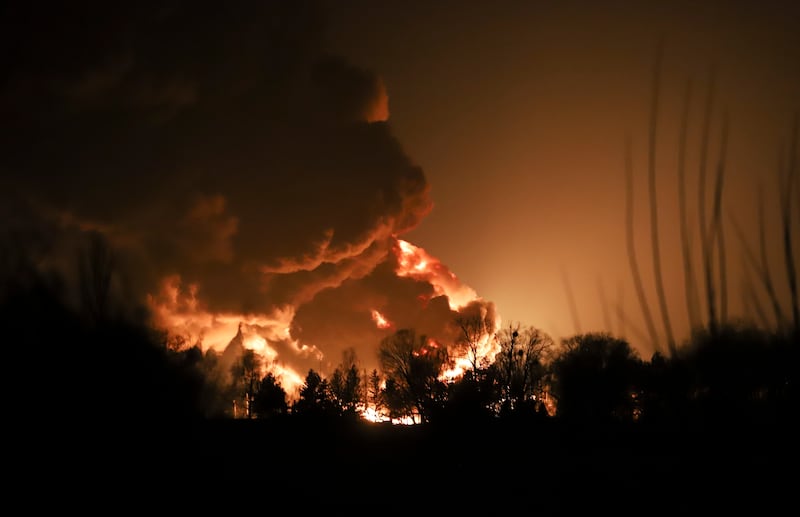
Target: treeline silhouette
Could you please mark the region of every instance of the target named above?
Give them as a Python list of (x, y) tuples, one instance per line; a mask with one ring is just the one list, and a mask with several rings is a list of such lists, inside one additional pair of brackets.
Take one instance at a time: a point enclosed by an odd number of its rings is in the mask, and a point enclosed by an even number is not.
[[(164, 490), (174, 482), (203, 478), (250, 487), (256, 480), (268, 494), (303, 498), (312, 494), (323, 509), (346, 507), (341, 493), (354, 483), (361, 499), (375, 505), (400, 497), (395, 490), (435, 476), (439, 499), (464, 510), (482, 507), (454, 487), (504, 480), (504, 504), (522, 500), (545, 511), (607, 504), (610, 493), (631, 502), (663, 497), (662, 491), (680, 476), (683, 495), (665, 503), (672, 508), (692, 506), (684, 495), (708, 496), (707, 476), (725, 480), (728, 488), (749, 489), (747, 500), (755, 504), (754, 494), (770, 493), (769, 501), (782, 501), (787, 479), (779, 466), (796, 452), (798, 360), (798, 329), (770, 331), (742, 324), (697, 331), (674, 354), (643, 359), (625, 339), (603, 332), (586, 332), (557, 341), (533, 326), (508, 324), (493, 334), (500, 349), (494, 357), (482, 356), (480, 342), (490, 322), (477, 318), (456, 320), (462, 336), (456, 343), (436, 343), (410, 329), (400, 329), (376, 344), (380, 368), (364, 372), (354, 351), (348, 349), (330, 376), (310, 369), (296, 399), (290, 400), (279, 379), (263, 372), (259, 357), (234, 338), (228, 349), (241, 348), (232, 356), (184, 343), (151, 326), (145, 310), (130, 310), (115, 294), (114, 252), (98, 234), (90, 238), (81, 259), (76, 302), (68, 300), (67, 280), (6, 253), (0, 313), (8, 363), (17, 372), (7, 389), (13, 443), (35, 442), (27, 457), (10, 467), (32, 475), (69, 476), (79, 464), (84, 481), (108, 488), (115, 476), (135, 472), (152, 490)], [(449, 380), (441, 376), (457, 356), (470, 358), (462, 376)], [(343, 471), (313, 482), (300, 480), (322, 466)], [(368, 422), (365, 412), (414, 425)], [(573, 490), (581, 490), (588, 499), (573, 499)]]
[(287, 415), (309, 419), (361, 418), (365, 411), (389, 421), (411, 423), (434, 423), (444, 421), (482, 421), (496, 419), (538, 421), (550, 419), (586, 424), (635, 423), (642, 425), (699, 426), (757, 423), (782, 424), (794, 418), (794, 406), (797, 400), (797, 341), (790, 336), (752, 327), (727, 325), (714, 334), (698, 331), (673, 358), (656, 353), (646, 361), (625, 340), (604, 332), (591, 332), (568, 337), (558, 346), (540, 330), (512, 325), (497, 334), (501, 348), (493, 359), (483, 358), (480, 365), (451, 380), (441, 378), (442, 371), (452, 365), (447, 348), (430, 342), (410, 329), (401, 329), (384, 339), (379, 346), (381, 369), (363, 373), (351, 349), (329, 379), (311, 368), (296, 400), (290, 403), (280, 383), (272, 373), (257, 379), (258, 366), (252, 351), (246, 351), (233, 367), (234, 388), (228, 395), (241, 398), (242, 416), (249, 418), (270, 418)]
[[(225, 351), (203, 350), (200, 344), (188, 344), (152, 327), (143, 310), (134, 317), (114, 309), (122, 304), (111, 292), (111, 250), (96, 234), (88, 244), (89, 255), (80, 280), (80, 304), (72, 308), (59, 293), (62, 281), (19, 263), (7, 280), (0, 304), (5, 339), (15, 364), (25, 365), (38, 382), (12, 401), (12, 414), (52, 418), (106, 419), (119, 417), (129, 421), (244, 418), (361, 419), (368, 414), (375, 420), (409, 423), (494, 420), (539, 421), (548, 419), (589, 424), (624, 423), (676, 426), (758, 423), (782, 424), (792, 419), (797, 400), (798, 331), (768, 331), (754, 326), (729, 324), (714, 331), (698, 330), (671, 357), (658, 353), (644, 360), (626, 340), (606, 332), (586, 332), (557, 341), (535, 327), (512, 323), (487, 336), (492, 324), (478, 317), (460, 318), (452, 323), (461, 329), (461, 338), (453, 343), (437, 343), (411, 329), (399, 329), (376, 344), (380, 369), (362, 370), (354, 349), (347, 349), (331, 376), (310, 369), (296, 399), (290, 400), (279, 379), (264, 370), (259, 354), (241, 345), (241, 330)], [(442, 372), (455, 367), (454, 358), (468, 355), (470, 364), (459, 377), (446, 379)], [(479, 342), (488, 337), (499, 346), (494, 356), (481, 356)], [(56, 387), (56, 391), (38, 393), (36, 386)]]

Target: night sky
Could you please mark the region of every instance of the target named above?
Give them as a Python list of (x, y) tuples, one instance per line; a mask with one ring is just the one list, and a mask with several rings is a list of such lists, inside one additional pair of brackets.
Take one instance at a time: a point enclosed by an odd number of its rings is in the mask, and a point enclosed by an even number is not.
[[(748, 276), (738, 224), (748, 245), (758, 247), (758, 192), (765, 206), (766, 247), (782, 300), (788, 300), (779, 236), (779, 182), (793, 162), (792, 127), (800, 105), (800, 6), (795, 2), (393, 2), (135, 2), (3, 3), (0, 19), (0, 117), (0, 195), (5, 258), (21, 252), (42, 268), (73, 278), (85, 234), (98, 231), (108, 239), (118, 257), (114, 288), (124, 310), (149, 307), (160, 325), (221, 350), (242, 326), (248, 346), (259, 349), (290, 388), (312, 367), (326, 372), (340, 361), (342, 351), (353, 346), (366, 367), (375, 367), (377, 342), (394, 329), (410, 326), (444, 343), (453, 338), (452, 320), (460, 314), (489, 313), (500, 326), (515, 321), (539, 327), (557, 338), (594, 329), (625, 336), (647, 358), (653, 352), (634, 290), (626, 247), (625, 142), (629, 137), (633, 175), (636, 253), (662, 345), (663, 329), (655, 297), (647, 181), (654, 70), (660, 62), (655, 158), (663, 275), (675, 337), (684, 340), (688, 332), (679, 229), (677, 178), (680, 126), (687, 84), (691, 85), (686, 144), (687, 204), (694, 263), (699, 265), (698, 176), (706, 99), (713, 79), (707, 170), (708, 210), (726, 128), (723, 206), (729, 318), (755, 318), (742, 289)], [(758, 283), (751, 280), (756, 296), (767, 303)], [(800, 181), (788, 189), (800, 202)], [(392, 325), (377, 325), (374, 310)]]
[[(347, 12), (332, 8), (330, 42), (337, 51), (380, 72), (390, 94), (391, 126), (409, 154), (423, 167), (430, 183), (434, 209), (408, 238), (440, 258), (481, 295), (495, 302), (504, 321), (526, 321), (559, 336), (596, 329), (627, 330), (632, 343), (640, 342), (632, 326), (644, 332), (627, 257), (625, 235), (625, 138), (630, 135), (634, 169), (637, 255), (654, 314), (658, 316), (653, 283), (647, 178), (650, 108), (656, 51), (661, 40), (662, 54), (656, 156), (662, 262), (676, 336), (685, 336), (688, 324), (684, 300), (678, 225), (677, 166), (680, 122), (687, 82), (691, 81), (686, 160), (688, 218), (696, 252), (698, 248), (697, 191), (702, 124), (711, 74), (715, 81), (710, 137), (707, 194), (711, 192), (725, 113), (729, 120), (724, 197), (726, 224), (732, 216), (753, 240), (757, 238), (757, 189), (763, 188), (772, 260), (781, 260), (777, 237), (778, 166), (781, 153), (786, 167), (794, 114), (800, 106), (800, 6), (795, 2), (575, 2), (349, 2)], [(728, 225), (729, 311), (742, 316), (742, 249), (733, 227)], [(632, 324), (619, 323), (616, 305), (621, 303)], [(570, 308), (568, 290), (572, 291), (578, 321)]]

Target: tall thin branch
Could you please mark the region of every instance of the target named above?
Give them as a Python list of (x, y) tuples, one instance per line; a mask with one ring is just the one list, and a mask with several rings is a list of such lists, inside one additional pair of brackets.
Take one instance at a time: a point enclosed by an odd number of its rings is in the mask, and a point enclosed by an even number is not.
[(617, 286), (617, 301), (618, 299), (617, 324), (616, 335), (621, 337), (625, 337), (625, 328), (623, 315), (624, 301), (624, 291), (623, 284), (622, 280), (619, 280)]
[(755, 252), (750, 246), (741, 227), (732, 214), (728, 215), (745, 253), (745, 258), (757, 275), (772, 305), (775, 317), (777, 330), (784, 327), (785, 321), (769, 270), (766, 260), (765, 236), (763, 202), (763, 197), (761, 188), (759, 187), (758, 203), (759, 225), (761, 252), (760, 258), (756, 256)]
[(688, 79), (686, 84), (681, 121), (678, 157), (678, 185), (680, 229), (682, 248), (684, 280), (684, 292), (690, 328), (693, 331), (701, 326), (701, 320), (699, 312), (699, 302), (693, 265), (691, 245), (687, 216), (686, 195), (686, 173), (685, 169), (688, 126), (692, 89), (692, 80)]
[[(798, 128), (800, 117), (795, 113), (789, 150), (789, 162), (785, 182), (781, 181), (781, 220), (783, 239), (784, 256), (791, 297), (791, 303), (793, 330), (796, 332), (800, 330), (800, 316), (798, 306), (798, 292), (796, 267), (794, 259), (791, 226), (791, 193), (796, 171)], [(779, 180), (782, 173), (779, 169)]]
[(763, 195), (763, 190), (759, 187), (758, 206), (759, 234), (759, 246), (761, 262), (761, 270), (762, 282), (772, 303), (777, 325), (777, 329), (781, 331), (786, 327), (786, 321), (771, 277), (768, 259), (766, 231), (766, 224)]
[(660, 71), (663, 52), (661, 43), (658, 45), (653, 77), (649, 139), (648, 166), (649, 188), (652, 255), (656, 292), (663, 323), (670, 356), (674, 357), (676, 353), (676, 348), (663, 284), (660, 248), (656, 180), (656, 148), (658, 117), (658, 108), (660, 88)]
[(726, 325), (728, 318), (728, 291), (727, 268), (727, 254), (725, 244), (725, 235), (724, 228), (720, 220), (717, 230), (717, 244), (719, 275), (719, 287), (720, 285), (719, 297), (720, 305), (719, 320), (722, 325)]
[[(708, 247), (706, 211), (706, 176), (711, 118), (715, 89), (715, 72), (712, 66), (710, 73), (708, 90), (706, 99), (701, 142), (698, 179), (698, 217), (700, 229), (701, 255), (701, 262), (703, 266), (706, 295), (706, 300), (713, 299), (713, 286), (713, 277), (711, 269), (712, 263), (709, 258), (710, 251)], [(712, 333), (716, 333), (716, 317), (712, 307), (708, 307), (708, 325)]]
[[(794, 193), (795, 197), (795, 205), (797, 212), (797, 216), (800, 220), (800, 181), (795, 181), (794, 183), (796, 192)], [(795, 117), (797, 121), (798, 114), (796, 112)], [(797, 149), (795, 149), (795, 153), (797, 153)], [(796, 166), (795, 169), (796, 171)]]
[(634, 221), (634, 210), (633, 201), (634, 197), (633, 176), (633, 172), (630, 137), (626, 137), (625, 146), (626, 195), (626, 240), (629, 263), (637, 296), (643, 315), (648, 333), (650, 337), (650, 343), (654, 350), (658, 350), (659, 346), (658, 337), (644, 289), (639, 268), (635, 249), (633, 219)]
[[(713, 261), (714, 246), (717, 245), (719, 270), (720, 304), (720, 312), (718, 318), (719, 323), (724, 325), (727, 317), (727, 270), (722, 219), (722, 199), (727, 148), (728, 130), (729, 124), (727, 114), (723, 114), (720, 154), (714, 188), (712, 224), (709, 234), (710, 242), (706, 244), (709, 251), (708, 260)], [(708, 298), (709, 315), (716, 314), (716, 302), (714, 286), (710, 286), (707, 292)], [(710, 270), (714, 266), (708, 266)]]
[[(762, 304), (753, 286), (750, 274), (750, 269), (745, 268), (744, 273), (744, 277), (742, 283), (742, 293), (744, 300), (744, 307), (753, 309), (759, 322), (764, 330), (770, 330), (770, 323)], [(750, 313), (747, 310), (745, 314)]]

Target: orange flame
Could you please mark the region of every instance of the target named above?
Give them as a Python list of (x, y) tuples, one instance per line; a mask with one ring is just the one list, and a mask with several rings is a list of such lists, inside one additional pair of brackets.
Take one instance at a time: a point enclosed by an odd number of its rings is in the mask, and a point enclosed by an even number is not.
[(181, 336), (187, 343), (199, 345), (204, 352), (213, 349), (222, 352), (241, 329), (243, 346), (258, 353), (263, 359), (262, 374), (272, 373), (280, 381), (288, 394), (294, 393), (304, 382), (303, 377), (295, 370), (279, 361), (277, 350), (269, 342), (284, 341), (294, 346), (295, 352), (301, 356), (315, 355), (321, 357), (320, 352), (316, 348), (303, 345), (292, 339), (290, 333), (290, 325), (294, 315), (294, 309), (276, 311), (272, 314), (255, 314), (249, 315), (230, 313), (216, 313), (206, 310), (197, 295), (199, 287), (195, 284), (184, 286), (181, 279), (177, 274), (163, 279), (160, 292), (147, 298), (154, 316), (156, 325), (165, 330), (172, 336)]
[[(472, 369), (472, 363), (467, 353), (463, 355), (455, 358), (454, 366), (442, 372), (440, 379), (447, 381), (453, 381), (458, 379), (464, 375), (467, 371)], [(493, 335), (489, 333), (485, 333), (480, 339), (477, 344), (477, 357), (493, 358), (500, 348)], [(497, 325), (499, 328), (499, 320)]]
[[(398, 262), (396, 273), (402, 277), (408, 277), (428, 282), (432, 285), (436, 295), (446, 295), (451, 310), (458, 311), (470, 303), (480, 299), (476, 292), (468, 286), (463, 284), (444, 264), (421, 248), (401, 239), (397, 239), (396, 253)], [(443, 380), (452, 381), (462, 376), (472, 365), (467, 354), (455, 358), (455, 366), (445, 371), (439, 377)], [(493, 357), (499, 347), (493, 337), (493, 329), (489, 329), (478, 341), (478, 356), (483, 357)], [(495, 318), (495, 329), (500, 327), (500, 318), (498, 314)], [(436, 341), (431, 341), (428, 345), (436, 347)]]
[(464, 284), (443, 264), (438, 260), (430, 255), (423, 249), (401, 239), (397, 239), (396, 251), (398, 262), (396, 273), (402, 277), (408, 277), (429, 282), (432, 286), (436, 295), (447, 295), (449, 305), (452, 310), (457, 310), (478, 299), (476, 292)]
[(394, 324), (386, 318), (382, 313), (375, 309), (372, 309), (371, 316), (376, 325), (380, 329), (384, 329), (391, 328)]
[[(148, 298), (157, 326), (166, 330), (172, 336), (180, 336), (187, 343), (200, 345), (204, 353), (211, 348), (222, 352), (241, 330), (241, 345), (259, 354), (263, 360), (262, 374), (272, 373), (281, 383), (290, 398), (296, 397), (304, 381), (303, 376), (286, 363), (286, 350), (291, 355), (322, 360), (324, 355), (318, 348), (301, 343), (291, 335), (290, 329), (298, 307), (291, 305), (265, 313), (246, 314), (210, 311), (201, 299), (199, 285), (184, 283), (179, 275), (163, 278), (160, 288)], [(396, 259), (395, 274), (430, 284), (434, 296), (446, 296), (451, 311), (458, 311), (480, 299), (472, 288), (464, 284), (442, 263), (423, 249), (404, 240), (395, 239), (392, 250)], [(466, 355), (454, 358), (454, 366), (440, 375), (441, 380), (453, 381), (473, 366)], [(413, 417), (405, 421), (390, 420), (388, 416), (365, 406), (361, 411), (364, 419), (378, 422), (387, 421), (397, 424), (414, 424)], [(370, 310), (371, 319), (378, 329), (392, 329), (396, 324), (376, 308)], [(479, 346), (481, 356), (489, 357), (497, 345), (490, 334), (494, 331), (486, 333)], [(432, 339), (417, 353), (428, 354), (446, 344)], [(299, 267), (303, 270), (314, 268), (316, 259)], [(420, 298), (423, 303), (430, 299), (430, 294)], [(495, 328), (499, 327), (499, 318)]]

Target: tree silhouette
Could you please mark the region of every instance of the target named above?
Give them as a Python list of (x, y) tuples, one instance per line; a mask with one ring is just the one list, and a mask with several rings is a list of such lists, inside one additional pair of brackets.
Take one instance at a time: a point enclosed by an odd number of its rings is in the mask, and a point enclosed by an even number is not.
[[(23, 419), (57, 421), (68, 419), (83, 430), (90, 422), (123, 420), (144, 426), (156, 421), (171, 422), (192, 420), (205, 414), (203, 394), (208, 387), (203, 377), (196, 350), (188, 349), (179, 350), (166, 347), (162, 334), (151, 327), (146, 313), (136, 314), (111, 309), (133, 304), (112, 287), (113, 279), (126, 274), (113, 259), (115, 252), (101, 233), (83, 235), (76, 249), (75, 270), (47, 267), (53, 260), (48, 254), (54, 246), (49, 236), (6, 234), (3, 230), (0, 234), (0, 262), (6, 269), (0, 270), (0, 326), (3, 330), (2, 341), (7, 345), (9, 365), (36, 365), (36, 380), (31, 391), (20, 397), (20, 407), (13, 407), (12, 413)], [(71, 286), (78, 295), (77, 301), (72, 295)], [(48, 401), (46, 411), (42, 405), (43, 401)]]
[(232, 416), (228, 385), (229, 372), (225, 372), (221, 366), (220, 353), (213, 348), (210, 348), (203, 353), (199, 367), (203, 375), (204, 381), (204, 389), (201, 395), (206, 416), (219, 417), (231, 414)]
[(536, 410), (544, 391), (543, 381), (546, 374), (544, 360), (546, 355), (553, 347), (553, 342), (549, 335), (534, 327), (523, 326), (519, 323), (510, 323), (498, 332), (496, 338), (501, 347), (495, 358), (492, 371), (501, 388), (500, 412), (504, 414), (514, 411), (528, 410), (532, 412)]
[(252, 418), (255, 416), (252, 408), (254, 397), (258, 389), (262, 364), (261, 356), (251, 349), (244, 349), (239, 359), (232, 365), (231, 370), (232, 387), (235, 403), (237, 407), (241, 400), (243, 414), (247, 418)]
[[(429, 340), (425, 335), (417, 336), (413, 329), (401, 329), (386, 337), (380, 343), (378, 354), (382, 371), (386, 381), (386, 395), (388, 406), (396, 411), (412, 409), (423, 422), (428, 422), (434, 413), (443, 406), (446, 389), (446, 385), (438, 379), (445, 365), (449, 364), (447, 349)], [(400, 416), (413, 416), (406, 414)]]
[(481, 346), (485, 340), (491, 338), (495, 324), (491, 314), (486, 312), (484, 313), (456, 316), (455, 323), (460, 331), (459, 336), (455, 344), (457, 350), (466, 352), (467, 357), (474, 373), (481, 367), (485, 367), (490, 358), (480, 356)]
[(694, 419), (704, 423), (718, 424), (772, 422), (776, 419), (786, 419), (783, 411), (791, 406), (791, 401), (796, 400), (797, 366), (798, 353), (797, 346), (792, 344), (792, 339), (749, 326), (728, 324), (717, 329), (715, 333), (708, 331), (698, 332), (686, 346), (682, 359), (683, 366), (690, 374), (687, 387), (688, 399)]
[(252, 404), (254, 414), (259, 418), (267, 418), (287, 414), (288, 410), (287, 395), (284, 389), (276, 377), (270, 372), (265, 375), (261, 380), (253, 397)]
[(342, 361), (336, 368), (331, 376), (329, 383), (332, 397), (337, 408), (341, 415), (355, 416), (364, 398), (362, 391), (362, 380), (358, 367), (355, 349), (351, 347), (343, 351), (343, 357)]
[(495, 381), (494, 368), (492, 366), (466, 371), (462, 377), (452, 382), (448, 386), (445, 413), (449, 419), (458, 421), (475, 423), (485, 421), (497, 414), (501, 395), (498, 389), (500, 383)]
[(292, 414), (307, 417), (315, 418), (328, 417), (336, 415), (336, 406), (330, 392), (329, 382), (313, 369), (309, 369), (303, 385), (300, 390), (298, 399), (292, 405)]
[(382, 398), (385, 402), (390, 420), (394, 421), (407, 418), (412, 417), (416, 408), (413, 400), (409, 395), (408, 389), (395, 378), (387, 378), (385, 384), (382, 394)]
[(367, 407), (370, 407), (374, 410), (375, 414), (381, 414), (382, 410), (384, 407), (385, 403), (381, 386), (381, 378), (377, 370), (374, 368), (367, 378)]
[(557, 401), (557, 416), (564, 420), (589, 422), (630, 421), (638, 414), (637, 398), (640, 394), (636, 381), (642, 363), (638, 355), (625, 340), (614, 337), (607, 333), (588, 333), (574, 336), (563, 340), (561, 350), (552, 363), (553, 383), (552, 389)]

